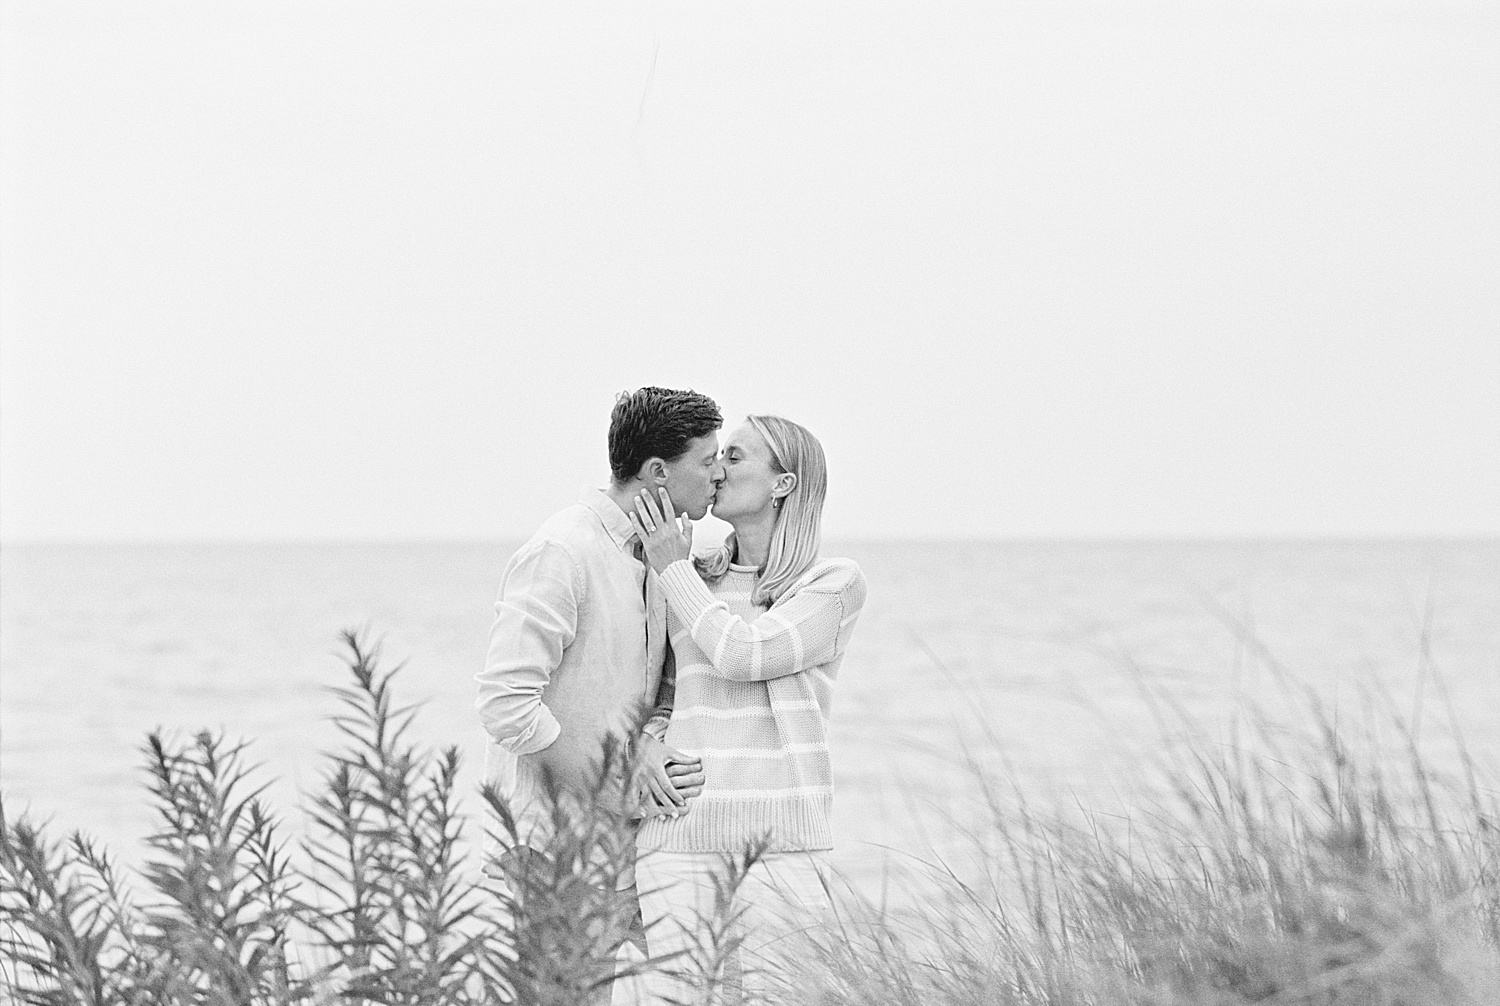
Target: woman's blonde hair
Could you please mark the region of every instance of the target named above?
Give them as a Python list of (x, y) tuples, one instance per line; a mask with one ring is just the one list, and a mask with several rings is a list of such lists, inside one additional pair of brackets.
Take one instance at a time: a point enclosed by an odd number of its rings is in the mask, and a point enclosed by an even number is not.
[[(770, 449), (773, 466), (778, 473), (791, 473), (797, 477), (793, 488), (781, 501), (765, 564), (759, 569), (759, 580), (752, 599), (757, 605), (770, 606), (818, 559), (821, 542), (821, 516), (827, 485), (826, 460), (820, 441), (801, 425), (774, 415), (751, 415), (746, 418), (762, 436)], [(706, 579), (716, 580), (724, 575), (736, 553), (735, 537), (732, 533), (722, 546), (695, 559), (700, 574)]]

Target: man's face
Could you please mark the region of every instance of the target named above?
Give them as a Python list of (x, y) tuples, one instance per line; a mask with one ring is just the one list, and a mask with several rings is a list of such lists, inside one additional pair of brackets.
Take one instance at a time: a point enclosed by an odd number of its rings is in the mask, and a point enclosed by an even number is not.
[(687, 450), (676, 460), (666, 463), (667, 474), (666, 487), (678, 512), (686, 511), (690, 519), (698, 520), (704, 517), (712, 503), (717, 486), (724, 476), (720, 462), (718, 438), (716, 431), (688, 442)]

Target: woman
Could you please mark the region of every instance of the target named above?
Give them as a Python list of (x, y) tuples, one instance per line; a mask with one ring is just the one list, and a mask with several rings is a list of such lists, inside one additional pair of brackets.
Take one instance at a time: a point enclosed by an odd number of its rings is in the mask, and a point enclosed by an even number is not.
[[(749, 869), (736, 898), (747, 992), (774, 981), (773, 958), (795, 950), (797, 935), (830, 919), (832, 904), (818, 872), (823, 855), (831, 846), (832, 775), (827, 734), (833, 684), (865, 597), (865, 578), (852, 560), (818, 558), (827, 469), (821, 445), (806, 429), (778, 416), (752, 416), (728, 436), (720, 459), (725, 473), (714, 497), (713, 512), (735, 529), (721, 549), (692, 561), (686, 516), (679, 530), (669, 497), (638, 499), (633, 523), (667, 599), (668, 627), (676, 662), (676, 690), (665, 745), (703, 757), (704, 789), (680, 815), (647, 819), (637, 837), (640, 898), (652, 956), (695, 948), (700, 924), (715, 915), (715, 878), (723, 878), (729, 862), (763, 839), (766, 853)], [(683, 997), (684, 987), (659, 976), (656, 995)]]

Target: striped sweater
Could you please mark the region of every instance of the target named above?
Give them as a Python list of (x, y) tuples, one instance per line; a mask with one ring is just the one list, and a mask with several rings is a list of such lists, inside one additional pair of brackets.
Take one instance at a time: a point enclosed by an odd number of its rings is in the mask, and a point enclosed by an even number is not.
[(827, 731), (833, 684), (866, 595), (865, 578), (853, 561), (836, 559), (818, 561), (767, 610), (751, 603), (756, 568), (734, 565), (710, 588), (687, 559), (671, 564), (659, 578), (668, 602), (668, 628), (676, 661), (676, 687), (666, 744), (704, 758), (705, 787), (681, 818), (652, 818), (643, 823), (636, 843), (639, 851), (735, 852), (762, 835), (770, 836), (769, 852), (831, 849), (832, 776)]

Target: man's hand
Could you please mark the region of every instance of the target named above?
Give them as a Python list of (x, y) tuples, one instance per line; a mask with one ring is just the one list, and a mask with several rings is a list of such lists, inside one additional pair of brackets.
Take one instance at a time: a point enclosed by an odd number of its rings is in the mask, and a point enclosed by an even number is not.
[(643, 490), (635, 500), (635, 513), (627, 514), (643, 546), (647, 561), (653, 570), (662, 573), (672, 562), (691, 557), (692, 524), (685, 511), (676, 515), (668, 492), (663, 486), (654, 494), (649, 490)]
[(701, 793), (704, 782), (701, 758), (673, 749), (651, 735), (643, 733), (640, 737), (638, 751), (638, 788), (641, 798), (643, 816), (677, 816), (687, 812), (687, 802)]

